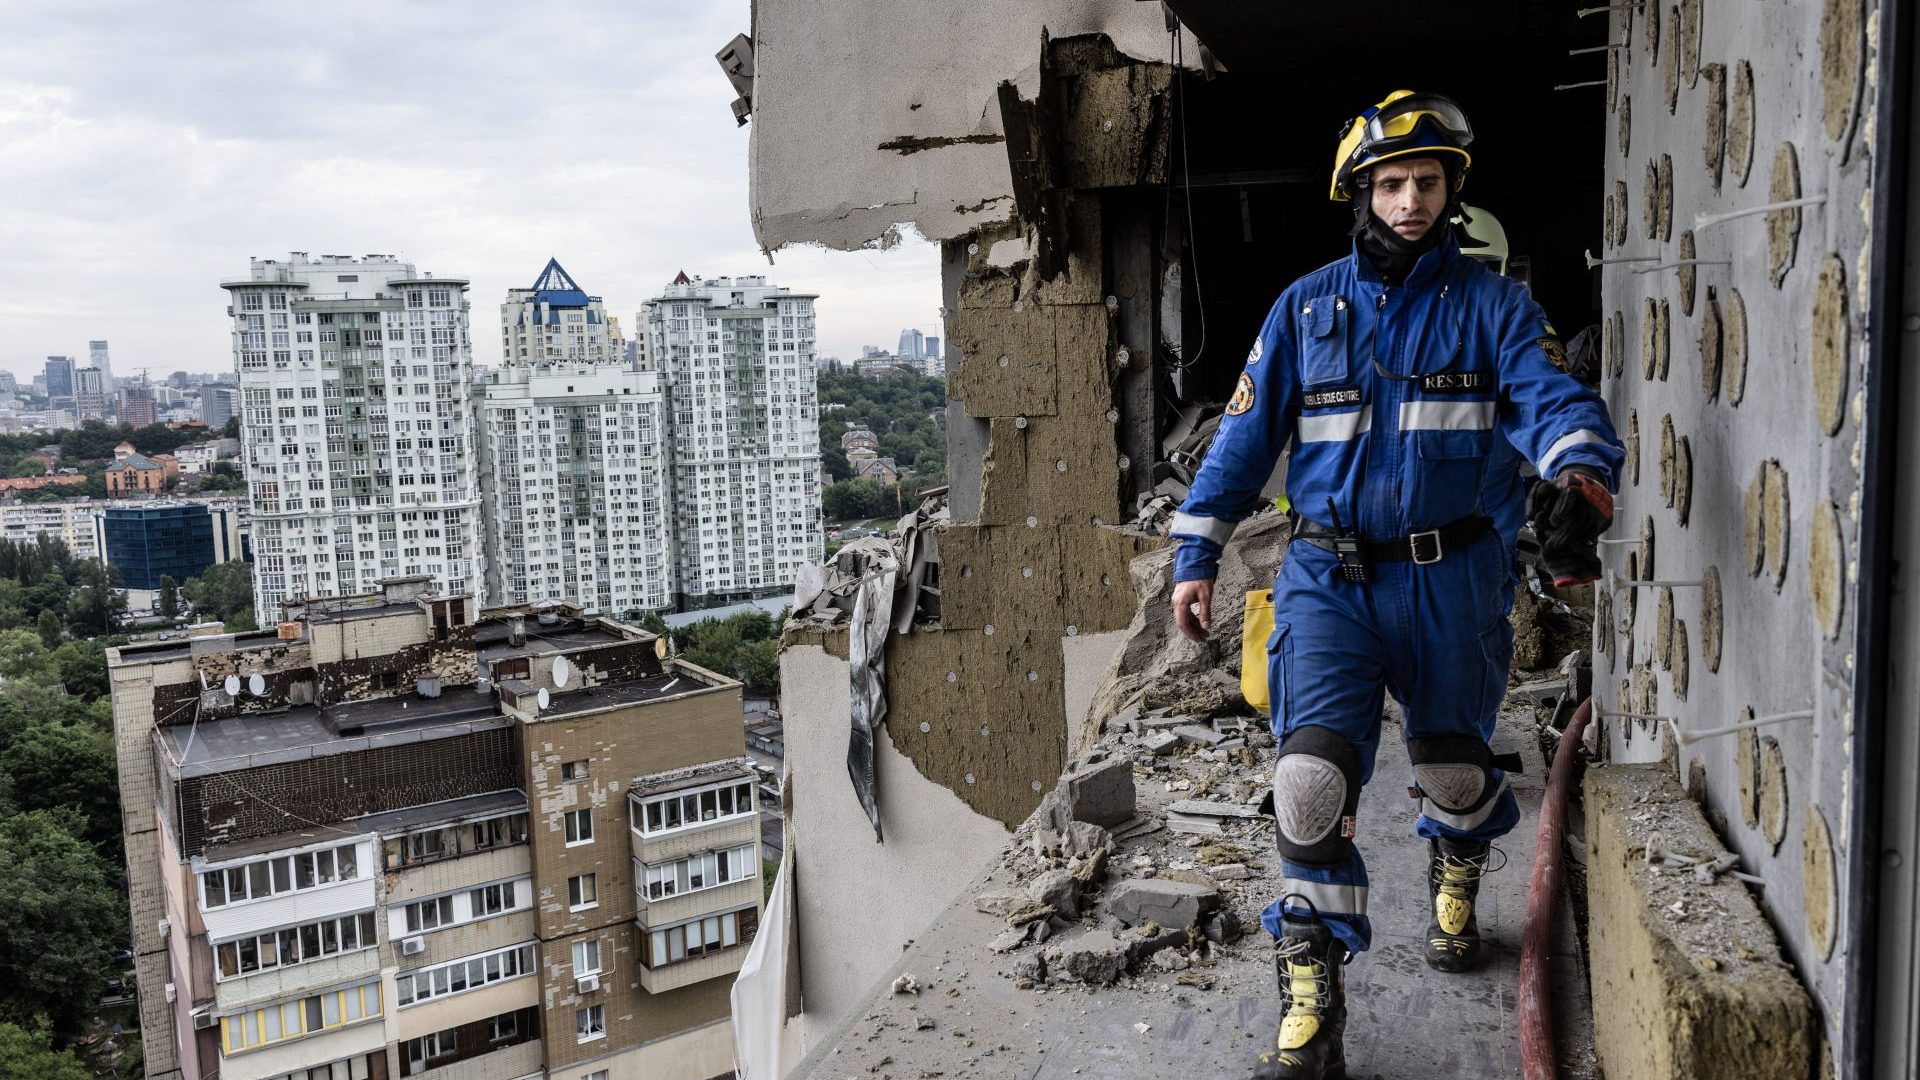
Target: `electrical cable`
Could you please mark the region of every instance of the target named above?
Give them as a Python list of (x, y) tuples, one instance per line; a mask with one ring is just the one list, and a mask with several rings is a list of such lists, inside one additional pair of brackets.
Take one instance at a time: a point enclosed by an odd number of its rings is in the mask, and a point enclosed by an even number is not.
[[(1170, 32), (1170, 61), (1172, 65), (1173, 94), (1176, 103), (1180, 140), (1181, 170), (1185, 204), (1187, 254), (1193, 267), (1193, 283), (1200, 324), (1199, 345), (1191, 359), (1176, 359), (1174, 366), (1177, 370), (1185, 371), (1195, 367), (1203, 356), (1207, 342), (1207, 317), (1197, 251), (1192, 201), (1191, 174), (1188, 153), (1188, 134), (1184, 106), (1186, 93), (1183, 88), (1184, 46), (1181, 26), (1177, 22)], [(1172, 181), (1167, 184), (1166, 214), (1171, 214)]]

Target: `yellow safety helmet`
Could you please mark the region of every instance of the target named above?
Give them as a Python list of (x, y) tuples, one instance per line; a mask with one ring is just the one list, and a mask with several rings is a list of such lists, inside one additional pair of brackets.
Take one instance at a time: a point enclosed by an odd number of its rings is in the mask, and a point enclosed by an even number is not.
[(1472, 163), (1467, 150), (1473, 139), (1472, 128), (1463, 110), (1448, 97), (1399, 89), (1343, 126), (1335, 157), (1330, 196), (1333, 201), (1351, 201), (1359, 189), (1357, 174), (1379, 163), (1397, 158), (1455, 156), (1459, 158), (1454, 190), (1458, 192)]
[(1462, 203), (1459, 207), (1460, 213), (1449, 221), (1455, 230), (1461, 252), (1486, 264), (1498, 274), (1506, 275), (1510, 251), (1506, 232), (1497, 218), (1488, 211)]

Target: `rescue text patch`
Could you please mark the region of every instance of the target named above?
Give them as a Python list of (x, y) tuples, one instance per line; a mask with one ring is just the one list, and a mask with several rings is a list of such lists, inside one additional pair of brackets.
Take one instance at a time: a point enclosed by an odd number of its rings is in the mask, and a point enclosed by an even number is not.
[(1256, 337), (1247, 359), (1246, 363), (1250, 366), (1258, 363), (1261, 359), (1263, 355), (1263, 339)]
[(1306, 392), (1303, 396), (1303, 408), (1321, 408), (1333, 406), (1360, 404), (1361, 398), (1358, 386), (1343, 386), (1316, 391)]
[(1554, 367), (1566, 373), (1571, 373), (1572, 369), (1565, 348), (1557, 338), (1551, 337), (1543, 337), (1537, 340), (1537, 345), (1543, 350)]
[(1493, 385), (1492, 373), (1484, 371), (1466, 372), (1443, 372), (1421, 376), (1419, 387), (1424, 394), (1448, 394), (1484, 391), (1492, 389)]
[(1255, 390), (1253, 381), (1248, 373), (1242, 372), (1234, 393), (1225, 410), (1227, 415), (1237, 416), (1245, 413), (1253, 407), (1255, 399)]

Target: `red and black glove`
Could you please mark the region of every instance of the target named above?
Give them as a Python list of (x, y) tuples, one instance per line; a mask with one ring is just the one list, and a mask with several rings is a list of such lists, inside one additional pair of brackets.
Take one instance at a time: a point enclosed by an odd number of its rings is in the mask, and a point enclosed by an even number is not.
[(1528, 496), (1527, 515), (1541, 546), (1541, 561), (1558, 587), (1598, 580), (1602, 571), (1595, 541), (1609, 528), (1613, 518), (1613, 497), (1598, 474), (1583, 466), (1567, 466), (1550, 482), (1536, 483)]

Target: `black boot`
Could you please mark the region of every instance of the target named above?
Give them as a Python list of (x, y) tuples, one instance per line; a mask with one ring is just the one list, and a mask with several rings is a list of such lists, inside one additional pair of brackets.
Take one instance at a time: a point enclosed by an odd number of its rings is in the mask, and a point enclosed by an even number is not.
[(1284, 935), (1275, 945), (1275, 964), (1284, 1011), (1274, 1048), (1260, 1055), (1253, 1080), (1347, 1080), (1343, 1043), (1346, 1014), (1342, 972), (1347, 951), (1322, 920), (1283, 918)]
[(1430, 840), (1429, 890), (1432, 907), (1425, 957), (1428, 964), (1438, 970), (1455, 973), (1470, 971), (1476, 966), (1481, 954), (1481, 941), (1475, 909), (1481, 878), (1487, 870), (1491, 848), (1487, 842), (1447, 839)]

